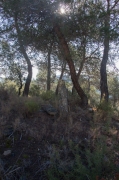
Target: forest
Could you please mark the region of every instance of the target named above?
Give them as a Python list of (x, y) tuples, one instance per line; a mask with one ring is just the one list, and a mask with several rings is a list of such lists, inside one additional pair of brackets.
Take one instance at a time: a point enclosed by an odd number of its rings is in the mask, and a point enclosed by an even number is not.
[(0, 180), (85, 180), (119, 180), (119, 59), (119, 0), (0, 0)]

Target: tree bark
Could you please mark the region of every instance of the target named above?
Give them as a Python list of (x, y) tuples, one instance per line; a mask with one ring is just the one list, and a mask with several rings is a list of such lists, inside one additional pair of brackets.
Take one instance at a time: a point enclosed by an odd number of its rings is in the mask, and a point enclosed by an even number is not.
[(23, 55), (27, 63), (28, 69), (28, 74), (25, 85), (23, 93), (23, 96), (28, 96), (29, 92), (30, 85), (32, 77), (32, 67), (30, 59), (29, 59), (24, 47), (20, 31), (17, 20), (17, 14), (15, 14), (15, 25), (18, 37), (18, 39), (20, 47), (21, 52)]
[(105, 32), (104, 43), (104, 47), (103, 56), (101, 64), (100, 73), (101, 78), (100, 83), (101, 97), (101, 101), (105, 100), (103, 101), (108, 102), (109, 96), (108, 88), (107, 79), (106, 65), (108, 60), (109, 45), (109, 41), (110, 37), (109, 33), (110, 23), (109, 25), (110, 19), (109, 4), (109, 0), (107, 0), (107, 14), (105, 18)]
[(60, 44), (61, 44), (65, 59), (67, 62), (70, 70), (71, 76), (72, 81), (74, 86), (77, 91), (77, 92), (79, 95), (81, 99), (82, 105), (87, 106), (88, 104), (88, 99), (86, 95), (80, 86), (78, 82), (78, 81), (75, 69), (74, 64), (71, 57), (68, 45), (65, 39), (65, 38), (62, 33), (60, 29), (59, 25), (55, 24), (54, 29), (55, 32), (59, 40)]
[(28, 65), (28, 74), (25, 85), (23, 93), (23, 96), (28, 96), (29, 92), (30, 85), (32, 77), (32, 65)]
[(18, 96), (22, 95), (21, 94), (21, 90), (23, 86), (22, 80), (22, 76), (21, 72), (17, 69), (19, 80), (20, 83), (18, 91)]

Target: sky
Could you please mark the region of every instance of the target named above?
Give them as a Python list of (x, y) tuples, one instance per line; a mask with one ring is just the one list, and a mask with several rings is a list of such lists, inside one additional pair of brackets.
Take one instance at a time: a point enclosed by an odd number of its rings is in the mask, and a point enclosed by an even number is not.
[(33, 75), (32, 79), (36, 79), (36, 74), (37, 76), (38, 71), (37, 67), (33, 67)]

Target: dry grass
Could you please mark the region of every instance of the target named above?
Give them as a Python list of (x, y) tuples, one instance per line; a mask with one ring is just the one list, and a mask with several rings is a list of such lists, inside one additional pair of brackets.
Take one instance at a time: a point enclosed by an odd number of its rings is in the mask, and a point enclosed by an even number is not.
[[(1, 111), (2, 115), (4, 115), (8, 118), (12, 112), (12, 114), (17, 114), (18, 116), (22, 116), (29, 113), (29, 109), (28, 105), (30, 104), (31, 106), (33, 103), (33, 106), (37, 104), (39, 107), (40, 110), (40, 107), (43, 102), (43, 100), (39, 98), (35, 97), (28, 97), (30, 98), (24, 97), (19, 97), (15, 95), (11, 94), (10, 96), (9, 94), (9, 98), (6, 103), (6, 101), (1, 101)], [(33, 108), (32, 106), (31, 108)]]

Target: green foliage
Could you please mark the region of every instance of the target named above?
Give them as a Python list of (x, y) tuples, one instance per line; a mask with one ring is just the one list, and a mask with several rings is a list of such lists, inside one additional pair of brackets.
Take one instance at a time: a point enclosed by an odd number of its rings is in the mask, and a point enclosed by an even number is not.
[(101, 110), (102, 110), (107, 113), (109, 112), (112, 113), (113, 111), (113, 110), (112, 106), (110, 102), (103, 101), (98, 105), (98, 109)]
[(4, 88), (5, 90), (6, 88), (6, 92), (7, 90), (10, 95), (12, 93), (17, 94), (17, 88), (18, 88), (16, 83), (13, 81), (6, 79), (2, 85)]
[(99, 111), (99, 116), (100, 118), (98, 119), (105, 121), (106, 121), (105, 128), (108, 129), (109, 128), (111, 119), (114, 114), (114, 108), (112, 106), (111, 102), (107, 102), (103, 100), (97, 107), (98, 113)]
[(99, 90), (96, 89), (96, 87), (92, 86), (90, 87), (90, 91), (88, 95), (90, 103), (89, 101), (89, 103), (90, 105), (95, 106), (99, 104), (100, 100), (100, 94)]
[[(71, 179), (80, 180), (88, 180), (86, 179), (95, 180), (97, 175), (99, 178), (111, 176), (111, 172), (115, 171), (114, 170), (114, 165), (112, 162), (110, 157), (107, 156), (109, 156), (108, 151), (104, 143), (100, 142), (99, 141), (95, 148), (92, 152), (90, 149), (86, 149), (82, 151), (76, 144), (76, 146), (74, 145), (70, 147), (70, 153), (74, 154), (74, 159), (71, 160), (67, 159), (66, 162), (61, 162), (65, 159), (58, 159), (56, 158), (54, 162), (53, 160), (52, 166), (48, 169), (47, 174), (49, 180), (61, 180), (59, 179), (66, 180), (73, 180)], [(64, 163), (64, 167), (63, 165)]]
[(22, 83), (24, 78), (26, 75), (26, 67), (24, 61), (23, 63), (23, 58), (22, 58), (20, 53), (18, 51), (16, 54), (15, 50), (16, 46), (17, 45), (13, 46), (6, 41), (2, 41), (4, 42), (1, 42), (0, 54), (2, 55), (2, 59), (1, 63), (3, 60), (2, 68), (2, 72), (7, 78), (7, 79), (15, 82), (17, 86), (21, 86), (21, 82)]
[(119, 86), (119, 80), (118, 75), (114, 73), (114, 74), (113, 76), (111, 72), (109, 75), (108, 73), (108, 83), (110, 98), (111, 102), (113, 103), (113, 107), (118, 107), (119, 95), (119, 90), (118, 92)]
[(35, 84), (35, 82), (33, 82), (32, 84), (31, 82), (30, 88), (29, 95), (34, 96), (39, 96), (40, 94), (40, 90), (39, 85)]
[(55, 93), (52, 91), (46, 91), (45, 93), (44, 91), (41, 95), (41, 98), (46, 101), (49, 100), (51, 100), (55, 98)]
[(33, 101), (35, 100), (30, 99), (26, 102), (25, 103), (25, 113), (28, 115), (30, 115), (34, 113), (39, 109), (39, 105), (38, 102)]

